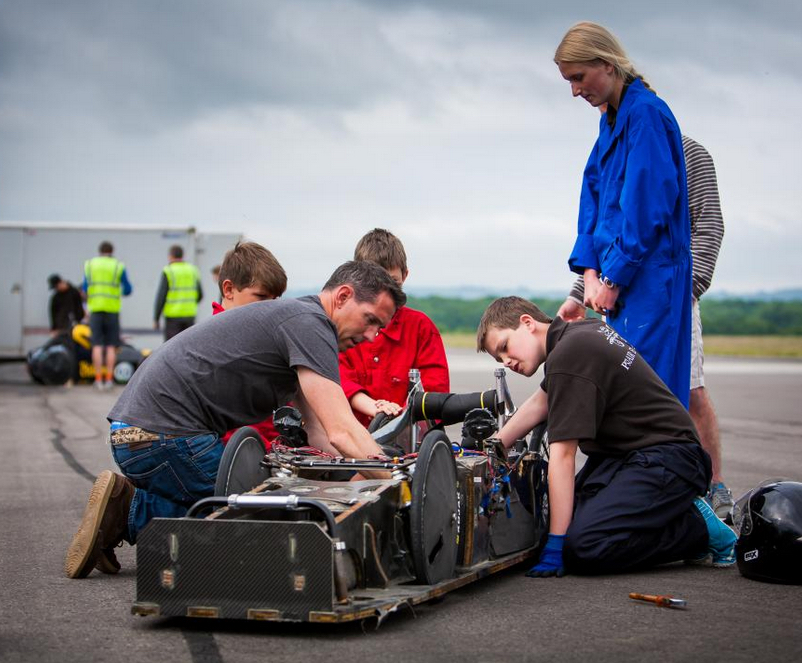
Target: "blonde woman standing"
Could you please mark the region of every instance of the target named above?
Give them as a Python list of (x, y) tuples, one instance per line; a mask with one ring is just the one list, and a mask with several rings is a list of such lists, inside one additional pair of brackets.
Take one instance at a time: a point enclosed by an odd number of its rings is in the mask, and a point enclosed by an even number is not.
[(669, 107), (654, 92), (635, 69), (615, 36), (599, 24), (584, 22), (570, 28), (557, 48), (554, 59), (564, 79), (570, 83), (572, 93), (596, 107), (607, 104), (607, 111), (601, 117), (598, 138), (587, 163), (582, 184), (577, 238), (569, 260), (570, 269), (584, 277), (586, 305), (605, 315), (610, 326), (636, 348), (687, 409), (689, 399), (691, 328), (691, 273), (690, 230), (685, 167), (680, 129)]

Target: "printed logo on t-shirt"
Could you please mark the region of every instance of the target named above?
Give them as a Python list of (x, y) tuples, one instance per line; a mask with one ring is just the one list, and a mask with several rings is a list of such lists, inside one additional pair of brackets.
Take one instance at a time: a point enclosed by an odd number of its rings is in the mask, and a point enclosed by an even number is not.
[(636, 354), (635, 349), (631, 346), (627, 346), (627, 351), (624, 359), (621, 364), (624, 369), (628, 371), (634, 361)]
[(626, 353), (621, 365), (625, 370), (629, 370), (636, 357), (636, 352), (634, 348), (626, 343), (618, 334), (616, 331), (606, 325), (603, 325), (598, 328), (598, 332), (604, 336), (610, 345), (615, 345), (619, 347), (626, 348)]
[(614, 330), (606, 325), (602, 325), (598, 328), (598, 332), (602, 334), (606, 338), (610, 345), (616, 345), (620, 347), (625, 347), (626, 343), (621, 338)]

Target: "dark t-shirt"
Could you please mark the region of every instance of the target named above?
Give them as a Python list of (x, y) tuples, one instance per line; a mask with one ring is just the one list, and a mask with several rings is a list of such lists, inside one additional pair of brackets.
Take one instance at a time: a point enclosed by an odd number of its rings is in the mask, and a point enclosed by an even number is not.
[(672, 442), (698, 443), (698, 437), (689, 414), (636, 350), (611, 328), (598, 319), (568, 323), (557, 317), (547, 332), (547, 355), (542, 386), (548, 397), (548, 431), (551, 442), (576, 439), (583, 453), (619, 456), (629, 451), (656, 444)]
[(150, 431), (174, 434), (194, 434), (212, 431), (221, 435), (233, 428), (261, 421), (271, 415), (274, 409), (292, 399), (298, 388), (296, 367), (303, 366), (339, 384), (337, 329), (325, 313), (317, 296), (252, 303), (213, 317), (184, 331), (163, 345), (141, 365), (109, 414), (107, 418), (138, 426)]
[(67, 289), (63, 292), (56, 290), (51, 297), (50, 308), (50, 312), (51, 330), (69, 330), (75, 324), (83, 320), (84, 314), (83, 301), (80, 293), (72, 284), (68, 283)]

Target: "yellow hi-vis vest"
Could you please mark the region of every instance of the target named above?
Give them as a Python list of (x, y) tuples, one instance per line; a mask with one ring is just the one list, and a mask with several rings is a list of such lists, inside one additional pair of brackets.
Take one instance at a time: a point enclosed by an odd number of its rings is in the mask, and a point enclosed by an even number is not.
[(119, 313), (121, 306), (121, 279), (125, 264), (114, 258), (109, 256), (97, 256), (85, 262), (85, 275), (87, 283), (87, 307), (90, 313), (97, 312)]
[(164, 270), (168, 283), (168, 287), (163, 314), (165, 318), (192, 318), (196, 316), (198, 305), (197, 287), (199, 275), (195, 266), (185, 262), (174, 262), (167, 265)]

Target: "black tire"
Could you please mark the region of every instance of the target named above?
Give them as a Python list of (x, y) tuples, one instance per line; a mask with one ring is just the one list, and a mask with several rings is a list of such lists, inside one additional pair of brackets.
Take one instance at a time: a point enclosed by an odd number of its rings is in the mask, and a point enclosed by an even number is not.
[(270, 477), (270, 471), (259, 464), (265, 456), (265, 447), (261, 437), (257, 431), (249, 427), (242, 427), (235, 432), (227, 443), (221, 458), (216, 479), (214, 496), (225, 497), (232, 494), (246, 493)]
[(392, 417), (383, 412), (379, 412), (370, 422), (367, 430), (371, 433), (375, 432), (391, 419)]
[(450, 441), (443, 431), (433, 429), (424, 438), (419, 451), (412, 483), (412, 502), (410, 508), (410, 524), (411, 548), (417, 581), (422, 584), (434, 584), (454, 577), (457, 562), (459, 525), (458, 521), (459, 509), (457, 474)]

